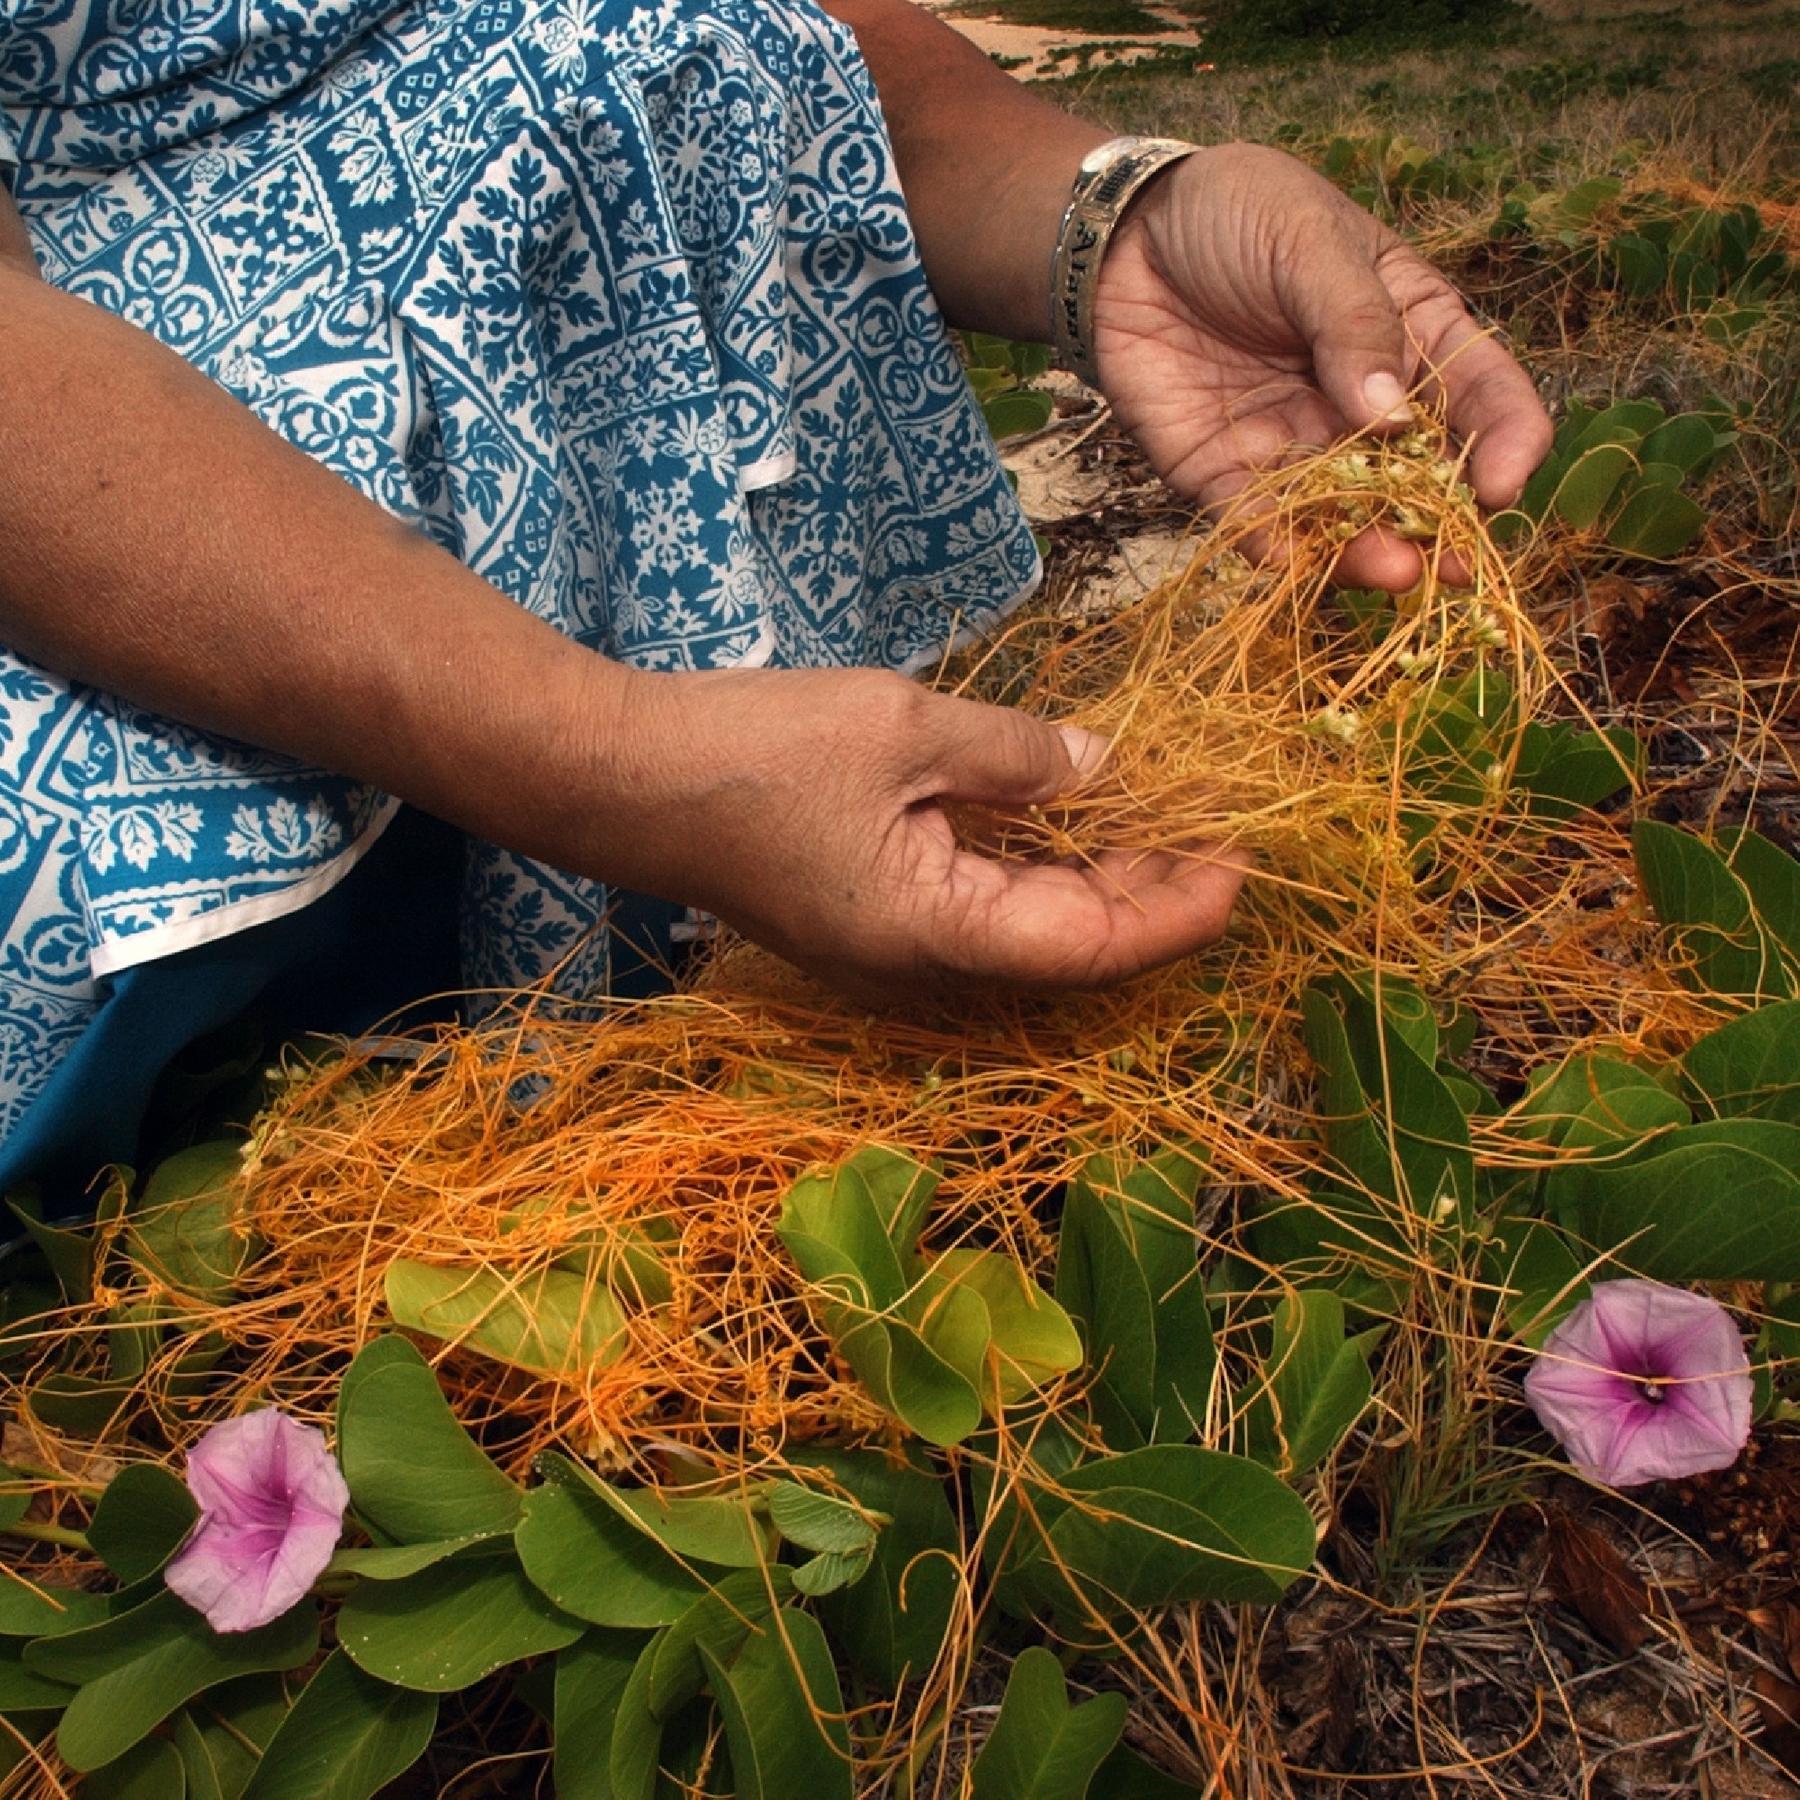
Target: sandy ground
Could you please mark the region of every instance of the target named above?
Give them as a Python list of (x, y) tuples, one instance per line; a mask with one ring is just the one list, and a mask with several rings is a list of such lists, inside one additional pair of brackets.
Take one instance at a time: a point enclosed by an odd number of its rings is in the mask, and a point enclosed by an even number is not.
[[(1013, 24), (999, 18), (953, 17), (946, 21), (988, 54), (1008, 60), (1014, 74), (1023, 79), (1058, 71), (1058, 63), (1051, 58), (1054, 51), (1103, 41), (1110, 47), (1095, 52), (1095, 61), (1126, 64), (1152, 54), (1159, 43), (1186, 43), (1193, 28), (1193, 19), (1153, 0), (1139, 0), (1145, 10), (1168, 20), (1177, 30), (1160, 36), (1099, 38), (1094, 34)], [(958, 0), (917, 0), (933, 12), (943, 13)]]

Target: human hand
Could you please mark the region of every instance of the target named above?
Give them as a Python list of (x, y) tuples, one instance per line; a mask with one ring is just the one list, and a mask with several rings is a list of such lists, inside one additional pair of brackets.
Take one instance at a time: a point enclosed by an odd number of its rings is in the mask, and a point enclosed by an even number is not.
[(595, 855), (611, 878), (699, 906), (832, 985), (862, 998), (896, 997), (981, 983), (1029, 987), (1104, 986), (1197, 949), (1221, 936), (1243, 876), (1239, 861), (1193, 853), (1107, 853), (1094, 868), (994, 860), (957, 844), (945, 802), (1013, 809), (1050, 802), (1089, 776), (1105, 755), (1105, 740), (1014, 711), (936, 694), (898, 675), (866, 670), (753, 671), (638, 677), (635, 713), (616, 723), (640, 749), (630, 818)]
[[(1366, 426), (1409, 423), (1404, 395), (1418, 384), (1442, 393), (1451, 430), (1470, 444), (1469, 479), (1481, 505), (1510, 506), (1551, 446), (1552, 427), (1528, 377), (1499, 343), (1483, 334), (1448, 281), (1392, 232), (1300, 162), (1274, 149), (1236, 143), (1195, 152), (1154, 180), (1114, 234), (1096, 296), (1095, 347), (1102, 384), (1117, 416), (1172, 487), (1216, 510), (1293, 447), (1321, 447)], [(1421, 577), (1420, 551), (1396, 537), (1371, 530), (1346, 545), (1336, 571), (1343, 584), (1405, 591)]]

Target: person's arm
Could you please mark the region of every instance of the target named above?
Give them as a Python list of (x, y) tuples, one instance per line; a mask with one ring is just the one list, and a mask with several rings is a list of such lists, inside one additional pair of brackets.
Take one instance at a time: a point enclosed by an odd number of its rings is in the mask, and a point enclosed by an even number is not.
[[(137, 328), (41, 282), (12, 254), (0, 259), (0, 536), (0, 637), (45, 666), (164, 714), (368, 780), (520, 850), (567, 858), (577, 840), (568, 810), (629, 779), (628, 748), (607, 725), (628, 706), (626, 672), (560, 635), (266, 428), (243, 406)], [(22, 240), (16, 212), (0, 198), (0, 245)]]
[(1049, 330), (1050, 261), (1058, 225), (1083, 156), (1111, 134), (1063, 111), (1006, 74), (968, 40), (910, 0), (822, 0), (824, 9), (852, 28), (880, 95), (915, 235), (938, 302), (952, 324), (1022, 340), (1046, 341)]
[[(1017, 713), (934, 694), (901, 677), (870, 670), (661, 675), (632, 671), (567, 639), (263, 426), (248, 410), (143, 331), (38, 280), (28, 258), (0, 256), (0, 641), (57, 671), (165, 714), (371, 782), (476, 834), (569, 870), (707, 908), (805, 966), (864, 993), (979, 980), (1068, 984), (1111, 980), (1192, 949), (1220, 932), (1239, 880), (1235, 868), (1141, 861), (1099, 876), (998, 864), (956, 849), (941, 799), (1019, 806), (1054, 798), (1092, 762), (1098, 746)], [(0, 244), (22, 243), (17, 214), (0, 194)]]
[[(1321, 448), (1348, 432), (1397, 427), (1409, 391), (1443, 399), (1452, 429), (1472, 444), (1470, 471), (1478, 497), (1488, 507), (1510, 505), (1550, 446), (1551, 426), (1529, 380), (1498, 340), (1482, 333), (1449, 283), (1396, 236), (1296, 159), (1260, 145), (1205, 146), (1154, 178), (1134, 203), (1102, 264), (1094, 330), (1101, 384), (1117, 415), (1173, 490), (1221, 511), (1257, 468), (1280, 462), (1295, 447)], [(882, 102), (926, 270), (952, 323), (1039, 340), (1048, 334), (1050, 260), (1079, 159), (1106, 135), (1037, 97), (912, 0), (822, 0), (856, 34)], [(1348, 584), (1406, 589), (1420, 578), (1416, 547), (1368, 532), (1346, 548), (1337, 573)]]
[(37, 275), (37, 266), (28, 233), (8, 196), (3, 163), (0, 163), (0, 266), (10, 265), (33, 277)]

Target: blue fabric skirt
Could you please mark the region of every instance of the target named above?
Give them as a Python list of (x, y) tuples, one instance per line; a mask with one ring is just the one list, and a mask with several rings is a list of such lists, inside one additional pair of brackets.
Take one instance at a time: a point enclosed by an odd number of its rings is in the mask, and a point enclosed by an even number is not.
[[(800, 0), (329, 0), (301, 9), (269, 0), (0, 0), (0, 160), (47, 278), (147, 329), (250, 406), (270, 426), (579, 642), (647, 669), (868, 664), (914, 670), (1030, 592), (1038, 560), (925, 283), (871, 83), (846, 30)], [(40, 1131), (32, 1110), (69, 1089), (57, 1073), (157, 964), (161, 1008), (232, 961), (196, 953), (318, 907), (348, 880), (397, 815), (394, 798), (79, 688), (0, 649), (0, 1132)], [(470, 841), (455, 876), (462, 984), (488, 990), (544, 981), (583, 996), (608, 987), (610, 896), (602, 884)]]

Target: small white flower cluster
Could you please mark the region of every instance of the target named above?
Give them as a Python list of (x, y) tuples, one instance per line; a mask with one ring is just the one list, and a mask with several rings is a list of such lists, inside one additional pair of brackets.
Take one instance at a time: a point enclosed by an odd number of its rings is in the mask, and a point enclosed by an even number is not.
[(1310, 735), (1328, 738), (1347, 745), (1355, 742), (1362, 731), (1362, 720), (1356, 709), (1329, 703), (1312, 716), (1306, 728)]
[(1329, 531), (1334, 541), (1345, 542), (1374, 523), (1410, 541), (1430, 541), (1439, 528), (1417, 492), (1422, 482), (1433, 485), (1461, 504), (1473, 505), (1473, 491), (1458, 478), (1457, 465), (1441, 456), (1442, 440), (1436, 431), (1422, 425), (1390, 441), (1378, 457), (1366, 451), (1348, 451), (1331, 458), (1324, 467), (1341, 489), (1349, 490)]

